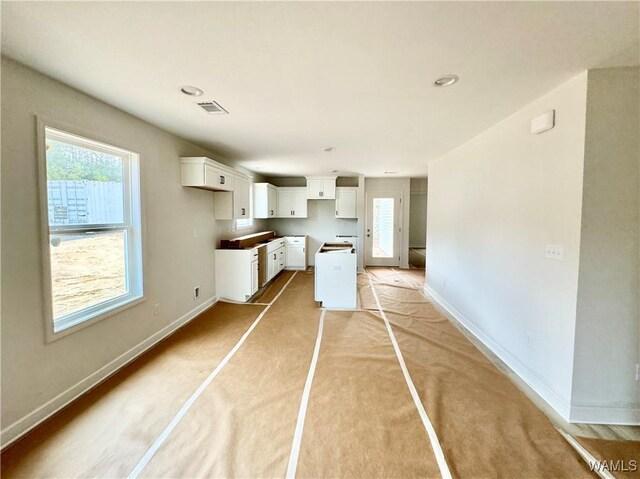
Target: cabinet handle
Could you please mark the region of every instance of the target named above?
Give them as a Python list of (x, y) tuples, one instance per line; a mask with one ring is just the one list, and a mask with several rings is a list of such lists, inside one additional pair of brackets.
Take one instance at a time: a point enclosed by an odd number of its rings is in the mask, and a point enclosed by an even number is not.
[(295, 210), (293, 210), (292, 213), (293, 216), (295, 216)]
[(222, 176), (221, 174), (220, 179), (220, 184), (225, 184), (225, 176)]
[(320, 191), (319, 194), (320, 197), (324, 196), (323, 195), (323, 191)]
[(270, 210), (271, 217), (272, 216), (274, 215), (274, 210)]
[(277, 257), (275, 253), (274, 254), (274, 258), (272, 259), (276, 260)]
[(247, 209), (243, 208), (240, 210), (242, 211), (241, 215), (244, 216), (246, 214), (246, 210)]
[(337, 210), (336, 211), (336, 216), (340, 215), (339, 214)]

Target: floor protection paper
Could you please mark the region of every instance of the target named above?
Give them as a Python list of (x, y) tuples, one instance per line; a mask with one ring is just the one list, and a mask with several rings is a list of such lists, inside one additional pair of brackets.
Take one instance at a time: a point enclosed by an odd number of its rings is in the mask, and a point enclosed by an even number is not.
[(3, 478), (24, 478), (125, 477), (185, 401), (231, 349), (263, 310), (265, 306), (218, 303), (93, 390), (76, 401), (3, 452), (1, 465)]

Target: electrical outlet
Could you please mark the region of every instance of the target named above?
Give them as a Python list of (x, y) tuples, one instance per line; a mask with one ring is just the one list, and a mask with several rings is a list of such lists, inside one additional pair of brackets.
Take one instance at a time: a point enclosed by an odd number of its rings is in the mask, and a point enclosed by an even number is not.
[(158, 303), (156, 303), (153, 310), (154, 316), (158, 316), (160, 312), (160, 304)]
[(546, 258), (558, 260), (563, 260), (563, 246), (559, 245), (547, 244), (546, 247), (546, 255), (545, 253)]
[(194, 300), (199, 298), (200, 294), (200, 287), (198, 286), (199, 287), (195, 287), (194, 290), (193, 298)]

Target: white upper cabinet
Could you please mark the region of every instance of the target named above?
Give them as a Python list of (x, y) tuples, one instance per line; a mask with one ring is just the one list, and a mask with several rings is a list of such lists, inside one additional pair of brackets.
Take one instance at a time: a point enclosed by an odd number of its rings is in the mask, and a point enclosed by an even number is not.
[(307, 177), (307, 199), (335, 199), (336, 191), (336, 177)]
[(220, 220), (249, 219), (251, 214), (250, 194), (251, 182), (248, 176), (232, 168), (205, 157), (181, 157), (182, 186), (206, 189), (214, 191), (215, 204), (214, 209), (215, 219)]
[(217, 191), (233, 191), (234, 187), (234, 174), (232, 169), (205, 157), (182, 157), (181, 162), (182, 186), (186, 186), (207, 189)]
[(251, 183), (247, 176), (240, 175), (230, 176), (231, 182), (234, 186), (233, 191), (216, 191), (214, 194), (214, 215), (216, 220), (223, 220), (246, 219), (250, 218), (250, 193)]
[(234, 219), (246, 219), (250, 218), (250, 193), (251, 183), (247, 177), (237, 175), (234, 178)]
[(254, 211), (254, 218), (272, 218), (278, 216), (277, 201), (277, 189), (275, 186), (268, 183), (256, 183), (253, 185)]
[(357, 218), (357, 188), (353, 187), (338, 187), (336, 190), (336, 218)]
[(304, 187), (286, 187), (286, 188), (277, 188), (277, 203), (278, 217), (290, 217), (307, 218), (307, 189)]

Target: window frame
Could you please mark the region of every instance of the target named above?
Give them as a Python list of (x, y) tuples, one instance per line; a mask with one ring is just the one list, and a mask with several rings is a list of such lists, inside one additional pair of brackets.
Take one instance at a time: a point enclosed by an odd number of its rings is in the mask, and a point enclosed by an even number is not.
[[(129, 148), (124, 148), (91, 132), (87, 132), (71, 126), (37, 116), (38, 163), (40, 218), (40, 235), (43, 288), (43, 299), (45, 330), (45, 341), (48, 343), (91, 325), (134, 306), (144, 301), (145, 269), (144, 242), (140, 154)], [(49, 132), (55, 139), (70, 144), (122, 157), (124, 162), (123, 169), (123, 223), (49, 226), (46, 142)], [(50, 236), (58, 234), (62, 236), (66, 234), (101, 234), (124, 230), (126, 239), (125, 258), (127, 293), (98, 303), (55, 319), (53, 309), (51, 257), (50, 252)]]

